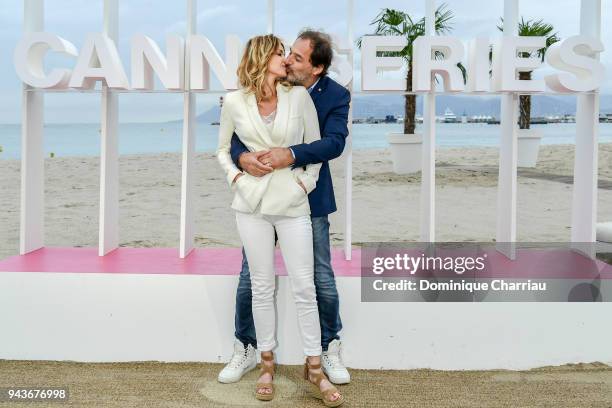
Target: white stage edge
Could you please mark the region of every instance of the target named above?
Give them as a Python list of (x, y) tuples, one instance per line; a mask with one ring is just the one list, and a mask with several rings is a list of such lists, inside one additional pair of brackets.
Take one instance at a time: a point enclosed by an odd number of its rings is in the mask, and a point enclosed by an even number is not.
[[(232, 354), (234, 326), (234, 300), (238, 276), (78, 273), (2, 272), (0, 276), (2, 295), (0, 299), (0, 359), (29, 360), (67, 360), (83, 362), (158, 361), (171, 362), (227, 362)], [(612, 364), (612, 326), (610, 322), (612, 303), (500, 303), (362, 303), (360, 297), (360, 279), (356, 277), (336, 277), (341, 303), (343, 358), (348, 367), (368, 369), (402, 369), (425, 368), (449, 370), (485, 369), (526, 369), (543, 366), (597, 361)], [(282, 364), (301, 364), (303, 360), (294, 307), (286, 275), (278, 278), (278, 337), (277, 360)]]

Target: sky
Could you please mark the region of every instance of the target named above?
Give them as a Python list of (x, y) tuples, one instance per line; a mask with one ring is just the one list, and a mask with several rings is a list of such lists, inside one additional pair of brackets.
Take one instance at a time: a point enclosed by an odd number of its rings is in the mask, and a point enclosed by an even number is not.
[[(129, 66), (130, 38), (136, 34), (144, 34), (152, 38), (165, 50), (165, 34), (174, 33), (184, 36), (186, 8), (184, 1), (151, 0), (119, 0), (120, 8), (118, 50), (129, 78)], [(267, 25), (267, 0), (226, 0), (222, 1), (200, 0), (197, 5), (197, 33), (208, 37), (224, 57), (224, 39), (227, 34), (237, 34), (243, 42), (254, 35), (265, 34)], [(13, 67), (13, 51), (22, 34), (23, 3), (18, 0), (0, 0), (0, 123), (20, 123), (21, 85)], [(290, 0), (276, 0), (275, 33), (290, 43), (302, 28), (309, 27), (347, 38), (347, 3), (343, 1), (315, 0), (300, 3)], [(101, 31), (103, 0), (45, 0), (45, 31), (59, 35), (80, 48), (87, 33)], [(484, 9), (482, 0), (447, 0), (446, 4), (454, 13), (452, 35), (465, 42), (477, 36), (499, 36), (496, 26), (503, 11), (503, 0), (488, 0)], [(179, 119), (182, 115), (183, 100), (180, 93), (157, 92), (142, 94), (121, 94), (120, 99), (120, 122), (162, 121)], [(45, 122), (50, 123), (79, 122), (98, 122), (100, 117), (100, 94), (93, 92), (71, 92), (67, 93), (48, 93), (45, 97)], [(554, 26), (561, 38), (578, 34), (580, 0), (521, 0), (519, 14), (527, 19), (543, 19)], [(405, 11), (418, 20), (424, 15), (424, 2), (419, 0), (354, 0), (354, 39), (374, 31), (370, 23), (382, 8), (392, 8)], [(612, 95), (612, 50), (606, 50), (599, 56), (607, 71), (607, 78), (600, 92)], [(197, 95), (198, 112), (204, 112), (218, 102), (220, 94)], [(73, 67), (74, 60), (51, 55), (46, 58), (47, 67)], [(612, 25), (602, 23), (601, 39), (605, 46), (612, 48)], [(612, 0), (602, 0), (602, 21), (612, 21)], [(355, 49), (354, 83), (358, 90), (360, 79), (360, 50)], [(545, 66), (536, 72), (536, 78), (554, 71)], [(213, 88), (221, 92), (218, 82), (213, 79)]]

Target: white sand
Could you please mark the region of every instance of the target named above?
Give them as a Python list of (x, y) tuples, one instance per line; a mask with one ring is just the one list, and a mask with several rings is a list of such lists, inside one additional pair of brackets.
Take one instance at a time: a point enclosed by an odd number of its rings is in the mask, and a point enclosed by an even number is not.
[[(496, 148), (458, 148), (454, 149), (439, 149), (437, 154), (436, 231), (438, 241), (491, 241), (495, 236), (498, 152)], [(180, 154), (166, 153), (157, 155), (129, 155), (120, 157), (120, 246), (179, 247), (180, 187)], [(385, 150), (353, 152), (353, 242), (418, 240), (420, 175), (400, 176), (393, 174), (389, 152)], [(45, 219), (46, 226), (45, 246), (98, 246), (99, 159), (95, 157), (46, 158)], [(573, 159), (574, 147), (569, 145), (542, 146), (537, 169), (519, 170), (518, 187), (518, 241), (562, 241), (570, 238)], [(194, 195), (196, 202), (196, 246), (240, 246), (230, 203), (231, 194), (215, 158), (209, 154), (198, 154)], [(0, 159), (0, 259), (17, 254), (19, 240), (20, 161)], [(612, 221), (612, 144), (600, 144), (599, 165), (599, 180), (607, 185), (599, 189), (598, 222)], [(339, 211), (331, 216), (332, 245), (341, 245), (344, 221), (344, 159), (332, 161), (333, 176)]]

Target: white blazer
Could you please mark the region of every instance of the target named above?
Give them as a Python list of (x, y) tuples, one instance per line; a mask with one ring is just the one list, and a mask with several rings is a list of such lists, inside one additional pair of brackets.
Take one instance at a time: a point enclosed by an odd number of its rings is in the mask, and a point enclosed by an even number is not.
[[(241, 89), (226, 94), (221, 112), (217, 157), (220, 164), (226, 173), (228, 182), (235, 194), (231, 207), (238, 211), (252, 213), (259, 207), (259, 213), (273, 215), (298, 216), (311, 214), (307, 194), (315, 188), (321, 163), (308, 165), (305, 170), (301, 168), (292, 169), (290, 167), (273, 171), (262, 177), (254, 177), (245, 172), (234, 184), (233, 180), (240, 171), (232, 161), (230, 153), (231, 139), (234, 131), (250, 152), (264, 150), (274, 147), (287, 147), (298, 144), (311, 142), (320, 139), (320, 134), (317, 113), (313, 102), (307, 90), (301, 86), (286, 87), (278, 83), (277, 88), (277, 109), (272, 131), (267, 129), (260, 115), (254, 94)], [(298, 183), (298, 178), (306, 188), (306, 194)]]

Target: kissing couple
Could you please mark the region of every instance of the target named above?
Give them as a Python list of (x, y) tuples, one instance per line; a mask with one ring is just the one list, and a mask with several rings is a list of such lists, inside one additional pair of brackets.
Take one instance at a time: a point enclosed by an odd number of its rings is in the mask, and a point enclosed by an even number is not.
[(247, 43), (237, 71), (240, 89), (226, 94), (221, 112), (217, 158), (226, 175), (227, 182), (234, 194), (231, 206), (235, 213), (237, 227), (243, 246), (243, 260), (236, 296), (234, 355), (219, 374), (218, 380), (223, 383), (234, 383), (256, 366), (256, 348), (261, 352), (260, 374), (255, 387), (255, 397), (261, 400), (272, 400), (274, 396), (274, 350), (276, 346), (274, 298), (275, 285), (274, 250), (278, 241), (291, 285), (305, 359), (304, 378), (311, 383), (314, 395), (330, 408), (344, 403), (344, 397), (332, 383), (343, 384), (350, 382), (350, 375), (340, 359), (340, 338), (338, 334), (342, 327), (339, 311), (339, 299), (331, 262), (328, 215), (336, 211), (334, 193), (328, 161), (340, 156), (345, 146), (350, 98), (348, 90), (327, 76), (333, 57), (333, 44), (328, 34), (308, 29), (301, 32), (287, 54), (281, 39), (271, 34), (253, 37)]

